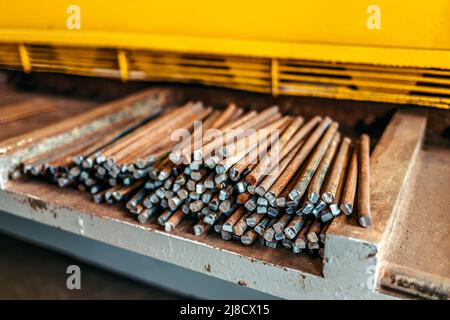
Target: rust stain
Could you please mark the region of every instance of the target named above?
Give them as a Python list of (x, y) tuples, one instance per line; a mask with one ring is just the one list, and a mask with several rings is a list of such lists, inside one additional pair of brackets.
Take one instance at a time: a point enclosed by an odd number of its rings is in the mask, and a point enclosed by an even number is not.
[(211, 272), (212, 268), (211, 270), (211, 265), (209, 264), (205, 265), (204, 267), (207, 272)]
[(241, 280), (239, 280), (238, 283), (238, 285), (243, 286), (247, 286), (247, 283), (245, 281)]
[(437, 287), (429, 285), (408, 277), (399, 275), (391, 275), (390, 278), (391, 283), (394, 287), (403, 288), (408, 292), (424, 297), (430, 298), (431, 299), (448, 300), (449, 296), (447, 292), (443, 292)]
[(47, 204), (43, 201), (38, 199), (28, 198), (27, 201), (29, 205), (32, 209), (36, 211), (38, 210), (42, 210), (42, 211), (47, 209)]
[(376, 256), (377, 252), (377, 250), (375, 250), (371, 252), (367, 255), (367, 258), (371, 258), (375, 256)]
[(370, 251), (368, 255), (367, 254), (367, 258), (371, 258), (375, 256), (376, 256), (377, 252), (377, 247), (374, 246), (370, 244), (366, 243), (363, 244), (371, 249), (370, 250)]
[(306, 287), (305, 284), (305, 276), (302, 274), (299, 275), (299, 280), (301, 284), (303, 289), (307, 288)]

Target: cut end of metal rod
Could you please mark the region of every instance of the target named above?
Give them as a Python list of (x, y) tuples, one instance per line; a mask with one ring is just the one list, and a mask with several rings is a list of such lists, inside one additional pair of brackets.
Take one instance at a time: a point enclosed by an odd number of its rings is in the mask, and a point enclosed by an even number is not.
[(226, 172), (226, 167), (224, 165), (220, 164), (219, 164), (215, 166), (215, 170), (217, 174), (221, 174)]
[(297, 232), (296, 231), (294, 227), (287, 227), (284, 231), (285, 235), (287, 239), (293, 239), (296, 235)]
[(106, 161), (106, 163), (107, 167), (111, 168), (112, 167), (115, 165), (115, 160), (111, 158), (107, 158)]
[(189, 167), (192, 171), (196, 171), (199, 170), (202, 164), (202, 162), (200, 161), (192, 161), (191, 163), (190, 161)]
[(251, 212), (252, 211), (256, 209), (256, 204), (254, 200), (252, 199), (248, 200), (244, 205), (244, 206), (247, 210)]
[(224, 200), (226, 201), (222, 201), (219, 206), (219, 211), (223, 213), (226, 213), (231, 207), (231, 202), (228, 200)]
[(294, 250), (294, 246), (298, 251), (297, 253), (306, 248), (307, 245), (305, 240), (303, 239), (296, 239), (294, 243), (293, 248)]
[(201, 225), (197, 224), (198, 225), (194, 225), (193, 230), (195, 236), (199, 236), (204, 233), (205, 228)]
[(364, 216), (357, 219), (359, 220), (359, 224), (363, 227), (366, 228), (372, 225), (372, 220), (370, 216)]
[(254, 227), (254, 231), (259, 235), (261, 236), (263, 235), (265, 230), (262, 226), (258, 225)]
[(276, 201), (276, 205), (281, 208), (286, 206), (286, 199), (283, 197), (279, 198), (277, 198)]
[(204, 205), (203, 201), (199, 200), (193, 201), (195, 202), (190, 203), (189, 207), (191, 211), (195, 213), (201, 211), (201, 210), (204, 206)]
[[(309, 203), (309, 202), (305, 204), (304, 209), (303, 207), (301, 213), (305, 215), (307, 215), (311, 213), (314, 208), (314, 207), (313, 203)], [(297, 213), (298, 215), (298, 212)]]
[(230, 179), (233, 181), (238, 181), (240, 179), (240, 175), (238, 171), (234, 168), (231, 168), (229, 171)]
[(177, 193), (177, 196), (182, 200), (186, 199), (189, 195), (188, 191), (184, 189), (180, 189)]
[(309, 242), (313, 242), (314, 243), (319, 241), (319, 239), (316, 233), (314, 232), (310, 232), (307, 234), (307, 238)]
[(178, 164), (182, 163), (181, 162), (181, 158), (180, 154), (176, 153), (171, 153), (169, 154), (169, 158), (173, 163)]
[(246, 184), (242, 181), (238, 182), (236, 185), (236, 189), (238, 193), (244, 193), (246, 190)]
[(270, 192), (266, 192), (264, 196), (269, 202), (269, 203), (274, 204), (276, 203), (276, 199), (274, 193)]
[(263, 214), (267, 213), (267, 207), (265, 206), (257, 206), (256, 211), (259, 214)]
[(266, 241), (265, 244), (268, 247), (274, 249), (277, 247), (277, 241)]
[(175, 210), (181, 203), (181, 199), (177, 197), (173, 197), (169, 199), (168, 202), (169, 207), (171, 210)]
[(308, 248), (311, 250), (318, 250), (320, 247), (318, 242), (308, 242)]
[(96, 162), (97, 164), (101, 164), (105, 162), (106, 161), (106, 157), (104, 155), (100, 155), (96, 157)]
[(59, 187), (64, 187), (68, 185), (69, 184), (69, 180), (66, 178), (60, 178), (57, 180)]
[(41, 170), (42, 169), (38, 166), (33, 166), (32, 168), (31, 166), (31, 171), (30, 171), (32, 175), (36, 176), (39, 175), (39, 174)]
[(224, 172), (223, 174), (219, 174), (215, 176), (214, 181), (217, 184), (219, 184), (227, 180), (227, 176)]
[(264, 236), (263, 236), (265, 240), (269, 242), (273, 241), (275, 234), (275, 230), (274, 232), (273, 228), (271, 228), (267, 229), (264, 233)]
[(170, 232), (174, 230), (174, 225), (170, 222), (165, 222), (164, 227), (164, 228), (166, 232)]
[(231, 223), (227, 222), (226, 222), (222, 225), (222, 229), (223, 231), (232, 233), (233, 231), (233, 225)]
[(349, 203), (345, 204), (341, 204), (340, 208), (343, 213), (348, 216), (352, 214), (353, 210), (353, 205)]
[(274, 238), (275, 238), (276, 241), (280, 241), (284, 239), (285, 239), (285, 234), (283, 232), (280, 232), (276, 233)]
[(92, 197), (95, 203), (101, 203), (103, 198), (104, 197), (100, 194), (94, 194), (96, 195), (92, 195), (94, 196)]
[(291, 208), (296, 208), (298, 205), (299, 204), (297, 200), (290, 200), (292, 201), (288, 201), (287, 200), (286, 205)]
[(256, 226), (257, 225), (257, 221), (255, 217), (251, 216), (247, 218), (246, 221), (247, 225), (252, 228)]
[(257, 194), (262, 197), (265, 195), (266, 191), (266, 189), (262, 186), (257, 186), (255, 189), (256, 194)]
[(258, 205), (264, 206), (268, 206), (269, 204), (268, 200), (266, 198), (262, 197), (258, 197), (257, 202)]
[(74, 163), (78, 166), (80, 166), (81, 165), (82, 167), (82, 163), (84, 159), (85, 158), (81, 155), (78, 155), (72, 158), (72, 159)]
[(295, 190), (292, 190), (289, 194), (289, 196), (288, 194), (290, 200), (294, 201), (299, 198), (300, 194), (297, 190), (293, 189)]
[(227, 232), (222, 230), (221, 233), (221, 238), (226, 241), (231, 240), (231, 239), (233, 235), (231, 232)]
[(288, 239), (284, 238), (286, 239), (281, 240), (283, 241), (281, 242), (283, 247), (287, 249), (292, 249), (292, 241)]
[[(82, 161), (82, 167), (86, 169), (91, 168), (92, 168), (93, 164), (93, 160), (91, 158), (87, 158)], [(98, 157), (97, 159), (97, 164), (98, 162)]]
[(171, 174), (163, 171), (161, 171), (158, 176), (158, 180), (163, 181), (167, 179), (170, 175)]
[(276, 217), (278, 215), (279, 211), (277, 208), (272, 207), (268, 207), (267, 212), (267, 214), (271, 217)]
[(319, 213), (327, 207), (327, 205), (324, 201), (320, 201), (316, 206), (314, 209), (314, 212), (315, 210), (318, 214)]
[(216, 233), (221, 233), (222, 229), (222, 225), (219, 223), (218, 223), (214, 225), (213, 228)]
[(140, 214), (139, 214), (137, 218), (138, 220), (141, 224), (145, 224), (149, 219), (149, 217), (147, 213), (146, 215), (146, 211), (145, 211)]
[(191, 179), (197, 182), (201, 180), (202, 178), (202, 172), (196, 171), (192, 171), (191, 175)]
[(325, 203), (330, 204), (334, 201), (334, 196), (333, 194), (329, 192), (326, 192), (322, 194), (322, 199)]
[(16, 170), (12, 172), (11, 175), (11, 179), (15, 180), (20, 178), (21, 176), (22, 178), (22, 172), (18, 170)]
[(202, 152), (201, 150), (195, 150), (193, 153), (193, 157), (194, 161), (201, 161), (203, 157)]
[(308, 194), (308, 199), (310, 202), (315, 204), (319, 200), (320, 196), (319, 194), (315, 192), (312, 192)]
[(241, 237), (241, 241), (244, 245), (248, 245), (246, 246), (253, 244), (253, 243), (255, 239), (255, 238), (250, 236), (244, 235)]
[(340, 213), (341, 212), (338, 205), (339, 204), (333, 203), (329, 206), (331, 212), (333, 215), (334, 216), (338, 216)]
[(215, 216), (216, 215), (210, 214), (204, 217), (204, 223), (211, 225), (213, 225), (214, 224), (216, 219), (215, 220)]
[(157, 220), (160, 225), (164, 226), (168, 218), (165, 214), (161, 214), (163, 215), (159, 216)]
[(195, 192), (198, 194), (203, 194), (206, 190), (205, 186), (204, 185), (204, 184), (199, 183), (195, 185), (197, 186), (196, 187)]
[(322, 222), (325, 223), (331, 220), (335, 216), (329, 211), (327, 211), (323, 213), (320, 217)]
[(213, 157), (211, 157), (205, 160), (205, 164), (208, 168), (212, 169), (215, 168), (215, 167), (217, 163), (215, 158)]

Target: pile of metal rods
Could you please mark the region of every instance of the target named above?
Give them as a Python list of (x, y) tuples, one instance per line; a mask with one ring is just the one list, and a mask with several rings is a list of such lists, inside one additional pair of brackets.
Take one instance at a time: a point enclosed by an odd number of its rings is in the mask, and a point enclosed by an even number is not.
[[(315, 117), (306, 122), (302, 117), (283, 116), (275, 105), (260, 112), (252, 111), (247, 112), (233, 104), (221, 111), (215, 110), (200, 103), (189, 103), (170, 110), (154, 118), (126, 120), (83, 137), (77, 141), (24, 161), (21, 168), (25, 174), (47, 176), (61, 187), (73, 185), (90, 193), (96, 203), (123, 203), (142, 225), (153, 218), (170, 233), (185, 219), (195, 219), (193, 233), (199, 236), (212, 229), (225, 240), (236, 240), (251, 246), (255, 241), (274, 249), (280, 245), (296, 253), (305, 252), (323, 254), (326, 233), (330, 226), (343, 217), (351, 215), (356, 208), (360, 225), (367, 228), (371, 223), (370, 204), (369, 137), (363, 134), (357, 144), (338, 132), (339, 124), (328, 117)], [(172, 132), (183, 129), (190, 134), (179, 143), (171, 138)], [(202, 130), (195, 130), (195, 121), (202, 121)]]
[(19, 103), (15, 103), (11, 105), (0, 106), (0, 124), (4, 124), (17, 121), (34, 116), (53, 111), (57, 109), (56, 103), (49, 103), (49, 102), (39, 98), (35, 98)]

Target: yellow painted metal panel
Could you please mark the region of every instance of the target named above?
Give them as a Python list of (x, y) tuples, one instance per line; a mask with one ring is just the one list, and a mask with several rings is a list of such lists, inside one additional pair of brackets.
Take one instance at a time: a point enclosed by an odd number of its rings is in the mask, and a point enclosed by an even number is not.
[(217, 2), (203, 0), (183, 1), (149, 1), (131, 0), (127, 2), (97, 0), (93, 1), (19, 0), (0, 2), (0, 66), (34, 72), (57, 72), (131, 80), (193, 82), (236, 89), (283, 95), (301, 95), (345, 99), (408, 103), (449, 109), (450, 99), (450, 0), (416, 1), (397, 0), (291, 1), (263, 2), (254, 0)]
[[(450, 0), (417, 1), (397, 0), (288, 1), (264, 2), (255, 0), (239, 1), (182, 0), (159, 1), (131, 0), (127, 1), (85, 0), (70, 1), (52, 0), (35, 1), (31, 0), (0, 1), (0, 41), (34, 43), (105, 46), (120, 48), (137, 48), (183, 52), (191, 52), (304, 59), (346, 62), (449, 68), (450, 32)], [(71, 30), (74, 15), (79, 13), (79, 29)], [(70, 10), (75, 4), (80, 12)]]
[(207, 38), (176, 36), (145, 35), (139, 34), (87, 32), (83, 33), (75, 33), (71, 31), (35, 31), (13, 30), (0, 30), (0, 42), (9, 43), (21, 42), (35, 44), (48, 44), (72, 46), (83, 46), (140, 49), (156, 50), (176, 52), (258, 57), (315, 60), (331, 62), (374, 64), (406, 67), (435, 68), (450, 69), (450, 50), (413, 49), (382, 47), (350, 46), (338, 45), (270, 42)]
[[(334, 0), (298, 1), (280, 0), (275, 2), (271, 1), (249, 0), (245, 1), (233, 0), (223, 1), (197, 0), (185, 1), (181, 0), (163, 1), (133, 0), (126, 1), (98, 0), (71, 0), (67, 1), (55, 0), (18, 0), (14, 1), (1, 1), (0, 12), (4, 13), (0, 21), (0, 28), (38, 30), (67, 30), (66, 20), (69, 15), (67, 8), (71, 5), (76, 5), (80, 8), (81, 31), (140, 33), (147, 33), (161, 35), (178, 35), (199, 37), (281, 42), (292, 42), (401, 47), (439, 49), (450, 49), (450, 1), (446, 0), (425, 1), (421, 0)], [(367, 20), (376, 13), (369, 9), (374, 5), (380, 10), (380, 29), (370, 30), (367, 26)]]

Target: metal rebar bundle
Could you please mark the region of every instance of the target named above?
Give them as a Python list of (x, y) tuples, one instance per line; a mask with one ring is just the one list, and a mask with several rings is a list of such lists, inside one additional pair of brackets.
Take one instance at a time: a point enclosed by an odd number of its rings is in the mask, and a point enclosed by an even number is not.
[[(71, 185), (90, 194), (96, 203), (121, 203), (140, 223), (157, 222), (168, 232), (172, 232), (185, 220), (194, 220), (193, 233), (200, 237), (213, 229), (225, 241), (236, 240), (247, 246), (263, 244), (271, 248), (282, 247), (297, 253), (304, 252), (322, 255), (327, 231), (341, 212), (348, 216), (355, 212), (362, 227), (368, 227), (373, 220), (370, 214), (369, 137), (363, 134), (359, 145), (338, 133), (339, 124), (330, 118), (315, 117), (306, 122), (302, 117), (283, 116), (275, 105), (260, 112), (252, 111), (247, 112), (233, 104), (221, 111), (206, 107), (200, 102), (189, 102), (184, 105), (169, 109), (162, 113), (121, 120), (67, 144), (23, 161), (19, 172), (12, 173), (13, 178), (23, 174), (45, 177), (63, 187)], [(203, 130), (195, 130), (200, 120)]]

